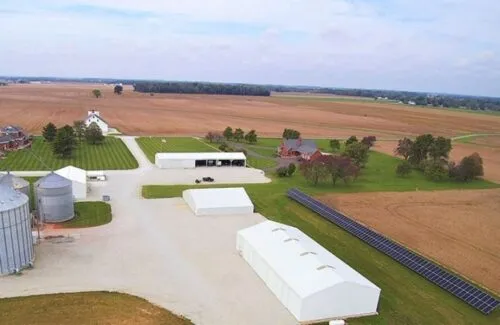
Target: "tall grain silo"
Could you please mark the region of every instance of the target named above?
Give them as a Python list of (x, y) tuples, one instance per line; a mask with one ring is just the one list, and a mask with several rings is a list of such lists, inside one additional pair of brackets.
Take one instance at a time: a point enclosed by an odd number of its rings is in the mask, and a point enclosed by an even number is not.
[(29, 197), (30, 189), (30, 183), (23, 179), (14, 175), (9, 172), (7, 172), (7, 174), (2, 175), (0, 179), (0, 184), (3, 184), (21, 192)]
[(0, 185), (0, 274), (9, 274), (17, 272), (33, 264), (34, 259), (33, 238), (31, 228), (31, 216), (29, 206), (29, 200), (26, 195), (5, 185)]
[(41, 220), (46, 223), (60, 223), (74, 218), (74, 207), (72, 185), (71, 181), (55, 173), (51, 173), (42, 178), (35, 183), (35, 196), (37, 212)]

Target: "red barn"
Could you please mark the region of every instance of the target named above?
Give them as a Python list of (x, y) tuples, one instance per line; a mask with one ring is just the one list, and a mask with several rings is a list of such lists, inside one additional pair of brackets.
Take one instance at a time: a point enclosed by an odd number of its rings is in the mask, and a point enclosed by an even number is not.
[(29, 138), (21, 127), (8, 125), (0, 130), (0, 150), (5, 151), (10, 151), (15, 150), (29, 146), (31, 142), (30, 138)]
[(282, 139), (281, 143), (278, 149), (280, 158), (295, 158), (299, 157), (305, 160), (309, 160), (313, 157), (315, 157), (322, 154), (318, 149), (316, 144), (314, 140), (304, 140), (300, 138), (296, 139)]

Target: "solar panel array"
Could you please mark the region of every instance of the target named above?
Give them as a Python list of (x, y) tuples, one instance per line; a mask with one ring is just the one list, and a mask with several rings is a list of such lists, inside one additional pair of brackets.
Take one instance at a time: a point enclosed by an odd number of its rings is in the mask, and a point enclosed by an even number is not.
[(286, 194), (292, 199), (300, 203), (368, 244), (394, 259), (405, 266), (457, 297), (486, 315), (491, 313), (500, 303), (496, 298), (484, 291), (445, 270), (436, 264), (416, 254), (395, 242), (362, 225), (296, 189), (290, 189)]

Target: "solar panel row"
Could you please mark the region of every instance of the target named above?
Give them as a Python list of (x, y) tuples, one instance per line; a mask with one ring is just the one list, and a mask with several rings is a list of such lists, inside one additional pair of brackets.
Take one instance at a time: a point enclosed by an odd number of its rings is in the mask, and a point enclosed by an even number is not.
[(414, 253), (406, 248), (387, 238), (364, 226), (327, 206), (296, 189), (290, 189), (287, 194), (291, 198), (307, 207), (345, 230), (419, 274), (485, 314), (491, 313), (500, 303), (496, 298), (482, 290), (445, 270), (436, 264)]

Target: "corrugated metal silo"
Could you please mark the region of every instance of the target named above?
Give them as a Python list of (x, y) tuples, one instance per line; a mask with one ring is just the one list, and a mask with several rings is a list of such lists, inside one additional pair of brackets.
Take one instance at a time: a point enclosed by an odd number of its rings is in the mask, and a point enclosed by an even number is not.
[(0, 274), (9, 274), (17, 272), (31, 265), (34, 259), (33, 238), (31, 228), (31, 216), (29, 206), (29, 200), (26, 195), (5, 185), (0, 185)]
[(25, 180), (10, 173), (10, 172), (6, 172), (8, 173), (4, 175), (0, 178), (0, 184), (3, 184), (21, 192), (29, 197), (30, 189), (30, 183)]
[(41, 221), (48, 223), (57, 223), (67, 221), (74, 218), (74, 207), (72, 185), (71, 181), (61, 176), (51, 172), (50, 174), (42, 178), (35, 183), (35, 196), (37, 211)]

